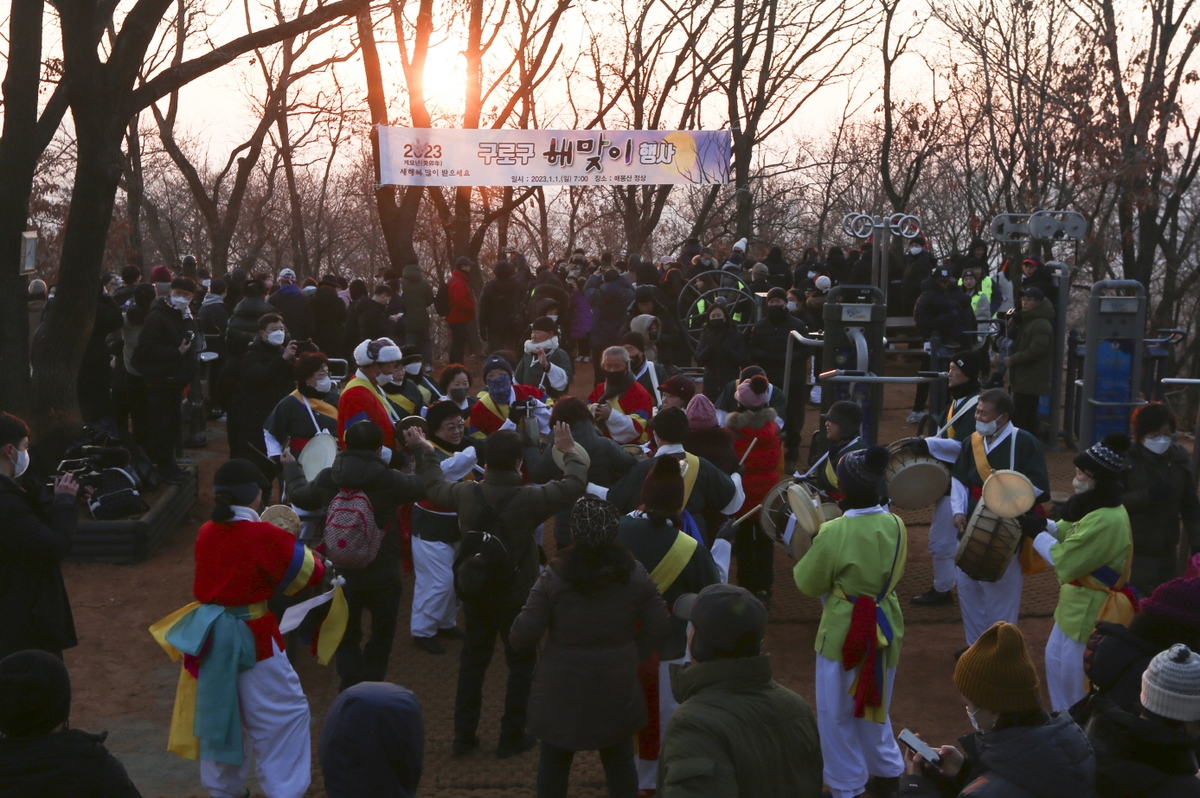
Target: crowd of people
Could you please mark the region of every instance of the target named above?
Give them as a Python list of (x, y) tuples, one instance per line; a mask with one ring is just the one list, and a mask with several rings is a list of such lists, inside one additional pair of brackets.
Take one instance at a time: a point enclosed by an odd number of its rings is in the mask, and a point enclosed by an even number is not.
[[(214, 512), (196, 535), (194, 603), (164, 618), (152, 630), (168, 654), (184, 657), (169, 747), (200, 762), (200, 782), (214, 798), (240, 798), (251, 766), (268, 798), (299, 798), (310, 787), (310, 709), (290, 660), (302, 635), (335, 661), (340, 695), (327, 714), (317, 750), (330, 797), (416, 794), (424, 740), (419, 696), (385, 681), (402, 611), (404, 569), (413, 573), (409, 637), (432, 658), (461, 640), (453, 723), (453, 753), (467, 758), (479, 750), (484, 681), (500, 639), (508, 674), (496, 756), (509, 759), (538, 747), (537, 796), (566, 796), (575, 751), (599, 751), (610, 795), (713, 796), (1200, 796), (1196, 757), (1200, 714), (1200, 578), (1179, 578), (1176, 549), (1183, 528), (1192, 554), (1200, 553), (1200, 499), (1170, 408), (1154, 402), (1137, 409), (1128, 435), (1114, 433), (1075, 456), (1074, 496), (1053, 508), (1036, 409), (1050, 372), (1056, 285), (1038, 260), (993, 271), (984, 242), (940, 267), (917, 238), (888, 295), (922, 332), (947, 346), (949, 404), (935, 434), (906, 443), (906, 451), (944, 464), (950, 486), (934, 505), (929, 541), (934, 583), (914, 604), (959, 604), (966, 639), (953, 675), (974, 732), (954, 745), (902, 752), (888, 714), (905, 635), (903, 602), (896, 592), (909, 555), (908, 531), (888, 500), (889, 450), (867, 444), (864, 407), (847, 399), (830, 404), (802, 467), (805, 405), (812, 400), (808, 349), (786, 356), (789, 335), (820, 330), (831, 286), (861, 282), (871, 252), (808, 251), (793, 268), (776, 247), (755, 263), (739, 240), (724, 261), (692, 239), (675, 260), (589, 258), (582, 252), (536, 271), (510, 250), (485, 282), (475, 261), (459, 257), (446, 284), (433, 286), (416, 264), (365, 280), (206, 275), (193, 264), (105, 280), (94, 355), (79, 386), (86, 419), (128, 425), (166, 483), (187, 478), (176, 461), (185, 391), (202, 390), (199, 351), (210, 351), (206, 397), (225, 419), (230, 456), (213, 478)], [(71, 548), (79, 487), (67, 473), (44, 505), (24, 489), (30, 431), (19, 418), (0, 415), (0, 507), (7, 511), (7, 558), (0, 567), (0, 795), (65, 794), (89, 772), (110, 796), (138, 793), (98, 740), (65, 728), (70, 684), (60, 656), (77, 642), (59, 563)], [(796, 589), (824, 604), (814, 643), (816, 707), (775, 682), (764, 644), (778, 545), (803, 534), (794, 521), (774, 535), (756, 518), (773, 487), (786, 480), (803, 483), (835, 510), (791, 571)], [(1017, 552), (990, 577), (955, 565), (956, 548), (990, 506), (985, 485), (999, 471), (1023, 476), (1030, 499), (1015, 517)], [(1049, 707), (1019, 625), (1023, 575), (1049, 568), (1061, 585), (1044, 664)], [(999, 347), (987, 326), (1016, 293), (1020, 305)], [(450, 361), (434, 373), (434, 314), (446, 320)], [(295, 512), (296, 528), (286, 532), (260, 516), (281, 503)], [(754, 302), (703, 290), (729, 278), (746, 287)], [(289, 606), (307, 617), (279, 627)], [(991, 387), (1006, 370), (1009, 390)]]

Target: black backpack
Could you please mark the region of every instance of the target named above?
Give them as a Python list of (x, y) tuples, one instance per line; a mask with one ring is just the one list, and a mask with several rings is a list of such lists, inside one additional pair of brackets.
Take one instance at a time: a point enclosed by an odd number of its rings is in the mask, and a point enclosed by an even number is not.
[(442, 280), (436, 293), (434, 301), (434, 307), (439, 316), (444, 318), (448, 316), (451, 311), (448, 285), (446, 281)]
[(474, 604), (502, 594), (511, 585), (518, 565), (514, 565), (501, 536), (505, 528), (500, 516), (505, 507), (518, 491), (513, 490), (494, 506), (485, 502), (480, 485), (476, 483), (474, 488), (482, 509), (474, 524), (475, 528), (464, 535), (453, 565), (455, 591), (460, 599)]

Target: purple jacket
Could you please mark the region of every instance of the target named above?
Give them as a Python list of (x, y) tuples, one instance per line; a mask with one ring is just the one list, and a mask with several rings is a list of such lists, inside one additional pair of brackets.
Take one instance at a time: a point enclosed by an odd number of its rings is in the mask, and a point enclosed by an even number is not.
[(571, 322), (570, 337), (577, 340), (586, 338), (592, 329), (592, 314), (590, 305), (587, 300), (583, 291), (576, 288), (571, 295), (570, 305), (572, 318)]

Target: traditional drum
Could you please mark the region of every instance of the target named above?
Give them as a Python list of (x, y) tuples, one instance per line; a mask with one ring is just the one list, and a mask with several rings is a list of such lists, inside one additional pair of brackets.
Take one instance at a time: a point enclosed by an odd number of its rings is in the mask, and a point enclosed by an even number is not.
[(621, 446), (624, 451), (638, 460), (646, 459), (649, 455), (643, 447), (637, 444), (625, 444)]
[(944, 495), (949, 486), (950, 474), (947, 466), (929, 454), (919, 454), (904, 445), (916, 438), (909, 437), (898, 440), (888, 446), (891, 457), (885, 476), (889, 498), (895, 506), (906, 509), (920, 509), (931, 505)]
[[(816, 489), (803, 482), (797, 483), (790, 477), (776, 484), (765, 496), (759, 514), (759, 525), (767, 535), (786, 547), (794, 558), (798, 560), (806, 554), (823, 520), (821, 512), (818, 508), (819, 494)], [(790, 521), (794, 516), (796, 520), (790, 541), (785, 542), (784, 537)]]
[(1021, 541), (1020, 523), (1015, 519), (1002, 517), (989, 509), (983, 501), (979, 501), (970, 518), (955, 555), (955, 563), (966, 574), (977, 581), (994, 582), (999, 580), (1004, 574)]
[(401, 433), (411, 427), (417, 427), (428, 436), (430, 431), (427, 422), (422, 416), (416, 415), (411, 415), (403, 418), (397, 423), (396, 428)]
[(982, 490), (982, 503), (986, 505), (989, 511), (1001, 518), (1015, 518), (1029, 511), (1035, 504), (1037, 492), (1032, 483), (1024, 474), (1014, 470), (995, 470), (984, 483)]
[(759, 514), (759, 524), (764, 533), (773, 539), (781, 542), (781, 537), (791, 515), (791, 510), (783, 494), (794, 481), (791, 477), (781, 481), (771, 488), (764, 497)]
[(272, 505), (264, 510), (260, 516), (260, 520), (287, 531), (294, 536), (299, 536), (301, 528), (301, 520), (295, 511), (287, 505)]
[(330, 433), (319, 434), (308, 440), (297, 459), (304, 472), (307, 481), (311, 483), (316, 480), (321, 471), (332, 466), (338, 450), (336, 437)]
[(843, 513), (836, 503), (830, 502), (823, 502), (820, 506), (820, 510), (824, 521), (827, 522), (842, 517)]

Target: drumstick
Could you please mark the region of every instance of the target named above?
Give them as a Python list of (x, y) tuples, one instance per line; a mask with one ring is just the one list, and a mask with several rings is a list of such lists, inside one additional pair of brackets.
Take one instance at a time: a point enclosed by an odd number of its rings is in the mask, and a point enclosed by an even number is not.
[(739, 466), (743, 465), (745, 460), (752, 450), (757, 442), (757, 438), (751, 440), (750, 444), (747, 448), (745, 452), (739, 462)]
[(736, 519), (733, 524), (737, 525), (740, 524), (761, 510), (763, 505), (759, 504), (740, 518)]

